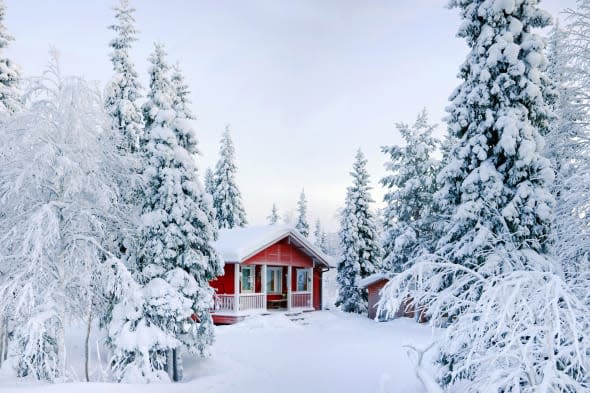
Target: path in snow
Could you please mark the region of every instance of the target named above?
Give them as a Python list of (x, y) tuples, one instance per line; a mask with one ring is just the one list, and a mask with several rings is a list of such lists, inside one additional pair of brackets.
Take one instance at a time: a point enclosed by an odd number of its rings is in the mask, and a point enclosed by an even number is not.
[(232, 326), (222, 326), (217, 329), (217, 340), (212, 349), (213, 356), (209, 359), (198, 362), (185, 361), (185, 382), (177, 384), (155, 385), (124, 385), (92, 383), (88, 384), (80, 383), (42, 385), (18, 382), (6, 376), (0, 380), (0, 390), (4, 393), (46, 392), (65, 393), (79, 392), (84, 393), (104, 392), (125, 393), (177, 392), (238, 393), (313, 393), (317, 392), (360, 393), (414, 393), (423, 392), (423, 388), (415, 377), (413, 367), (402, 347), (405, 343), (425, 348), (432, 340), (430, 327), (415, 324), (407, 318), (386, 323), (378, 323), (361, 316), (344, 314), (336, 311), (323, 311), (303, 314), (304, 320), (291, 321), (287, 316), (280, 314), (256, 317)]

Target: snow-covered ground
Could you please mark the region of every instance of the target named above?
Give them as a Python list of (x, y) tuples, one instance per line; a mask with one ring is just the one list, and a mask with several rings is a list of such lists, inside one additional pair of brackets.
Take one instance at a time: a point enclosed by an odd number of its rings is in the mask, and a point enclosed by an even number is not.
[(46, 392), (119, 393), (183, 392), (234, 393), (290, 393), (313, 392), (366, 393), (419, 393), (424, 391), (402, 346), (409, 343), (423, 349), (432, 341), (432, 332), (429, 327), (417, 324), (407, 318), (385, 323), (377, 323), (362, 316), (345, 314), (337, 311), (322, 311), (304, 314), (294, 321), (282, 314), (254, 317), (232, 326), (221, 326), (216, 329), (217, 339), (210, 358), (196, 362), (185, 361), (185, 379), (182, 383), (166, 385), (135, 385), (92, 383), (77, 383), (42, 385), (16, 380), (11, 372), (3, 369), (0, 378), (0, 390), (4, 393)]

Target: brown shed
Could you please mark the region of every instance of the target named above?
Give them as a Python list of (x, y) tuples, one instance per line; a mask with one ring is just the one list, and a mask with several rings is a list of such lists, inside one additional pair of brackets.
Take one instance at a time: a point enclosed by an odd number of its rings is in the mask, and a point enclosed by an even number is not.
[(368, 292), (368, 317), (375, 320), (377, 311), (378, 303), (380, 299), (380, 292), (383, 287), (390, 281), (385, 275), (380, 273), (376, 273), (362, 280), (359, 284), (362, 287), (366, 288)]
[[(381, 298), (381, 291), (385, 285), (389, 282), (389, 278), (385, 275), (381, 273), (376, 273), (360, 281), (359, 286), (367, 289), (368, 293), (368, 317), (371, 319), (376, 319), (377, 315), (378, 303)], [(423, 308), (419, 309), (419, 315), (417, 319), (416, 312), (412, 298), (409, 294), (404, 300), (395, 314), (394, 318), (404, 317), (415, 318), (421, 323), (423, 323), (427, 321), (425, 310)], [(377, 320), (386, 320), (385, 316), (380, 316)]]

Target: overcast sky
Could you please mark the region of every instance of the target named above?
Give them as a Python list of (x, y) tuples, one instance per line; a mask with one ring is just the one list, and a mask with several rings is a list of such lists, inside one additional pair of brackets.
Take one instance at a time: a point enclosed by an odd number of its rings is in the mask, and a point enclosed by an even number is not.
[[(130, 0), (137, 10), (136, 19), (140, 34), (131, 56), (146, 88), (147, 58), (156, 39), (166, 44), (171, 62), (180, 61), (192, 90), (193, 109), (198, 118), (196, 125), (203, 155), (199, 164), (202, 171), (216, 162), (219, 140), (225, 125), (230, 123), (237, 151), (238, 178), (249, 220), (253, 224), (264, 224), (274, 201), (282, 214), (294, 209), (300, 192), (304, 186), (309, 202), (309, 219), (312, 224), (318, 216), (329, 230), (337, 230), (337, 211), (342, 205), (356, 148), (362, 148), (368, 159), (376, 208), (382, 206), (383, 189), (376, 183), (384, 174), (384, 157), (379, 146), (399, 143), (399, 138), (394, 125), (398, 122), (412, 122), (423, 107), (428, 109), (434, 122), (441, 124), (449, 95), (459, 82), (455, 76), (466, 53), (465, 43), (455, 35), (459, 22), (457, 11), (445, 9), (446, 1), (432, 0), (165, 0)], [(113, 33), (105, 27), (113, 22), (112, 0), (7, 0), (6, 25), (16, 40), (10, 45), (9, 54), (20, 66), (25, 76), (39, 75), (47, 62), (49, 45), (54, 45), (61, 53), (63, 71), (105, 84), (111, 74), (108, 43)], [(541, 4), (555, 15), (563, 8), (574, 6), (575, 0), (546, 0)]]

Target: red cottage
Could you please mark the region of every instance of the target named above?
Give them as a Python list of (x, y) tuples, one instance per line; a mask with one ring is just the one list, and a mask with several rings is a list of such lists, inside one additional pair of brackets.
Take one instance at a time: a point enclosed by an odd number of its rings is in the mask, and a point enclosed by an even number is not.
[(300, 311), (320, 310), (322, 306), (322, 274), (330, 268), (329, 257), (325, 255), (293, 228), (275, 225), (221, 230), (216, 246), (225, 262), (224, 275), (209, 283), (216, 290), (213, 319), (216, 324), (232, 324), (249, 315), (265, 313), (271, 310)]

